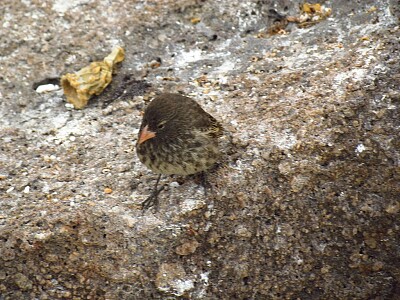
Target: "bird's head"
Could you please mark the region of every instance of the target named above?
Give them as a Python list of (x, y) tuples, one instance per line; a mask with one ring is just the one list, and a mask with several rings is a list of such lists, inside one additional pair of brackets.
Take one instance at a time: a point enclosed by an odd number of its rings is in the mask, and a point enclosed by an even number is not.
[(146, 109), (144, 114), (142, 123), (140, 128), (138, 142), (138, 146), (145, 142), (152, 139), (162, 140), (172, 135), (172, 133), (177, 131), (177, 123), (179, 123), (179, 118), (177, 118), (177, 109), (176, 105), (162, 105), (166, 103), (159, 103), (153, 101)]

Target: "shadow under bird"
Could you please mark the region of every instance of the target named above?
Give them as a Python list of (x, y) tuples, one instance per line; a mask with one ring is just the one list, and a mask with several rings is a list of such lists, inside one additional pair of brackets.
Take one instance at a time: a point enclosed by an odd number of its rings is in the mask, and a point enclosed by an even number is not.
[(146, 209), (152, 206), (158, 207), (158, 195), (164, 188), (158, 189), (158, 184), (162, 174), (169, 175), (189, 175), (205, 171), (211, 168), (216, 162), (220, 156), (220, 152), (218, 146), (218, 138), (222, 136), (223, 128), (216, 119), (202, 109), (200, 105), (193, 99), (177, 94), (161, 94), (153, 99), (150, 104), (146, 107), (143, 117), (136, 146), (137, 155), (142, 163), (154, 172), (159, 174), (152, 194), (142, 203), (142, 207)]

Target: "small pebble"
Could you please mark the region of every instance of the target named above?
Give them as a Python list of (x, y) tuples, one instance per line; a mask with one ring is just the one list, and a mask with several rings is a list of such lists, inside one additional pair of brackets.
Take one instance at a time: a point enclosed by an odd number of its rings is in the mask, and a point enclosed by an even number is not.
[(105, 194), (111, 194), (113, 190), (110, 188), (105, 188), (104, 191)]
[(41, 85), (36, 88), (36, 92), (39, 93), (45, 93), (55, 91), (60, 89), (61, 88), (57, 85), (51, 84), (44, 84), (46, 85)]
[(172, 188), (174, 188), (179, 187), (179, 183), (175, 181), (170, 183), (169, 182), (169, 186)]
[(70, 110), (73, 109), (74, 109), (74, 108), (73, 104), (69, 103), (65, 103), (65, 107)]

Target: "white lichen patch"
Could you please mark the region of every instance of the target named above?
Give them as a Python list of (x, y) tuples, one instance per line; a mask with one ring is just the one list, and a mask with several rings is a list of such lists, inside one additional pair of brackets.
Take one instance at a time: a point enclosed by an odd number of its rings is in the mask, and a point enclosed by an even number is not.
[(173, 293), (178, 296), (180, 296), (184, 294), (185, 292), (190, 290), (194, 288), (194, 284), (192, 280), (175, 280), (173, 283), (172, 281), (171, 288), (176, 291)]
[(297, 141), (296, 137), (293, 133), (288, 130), (287, 131), (281, 132), (274, 132), (270, 133), (270, 137), (273, 144), (274, 145), (281, 149), (290, 149), (295, 145)]
[(59, 0), (55, 0), (53, 5), (52, 8), (57, 12), (61, 14), (63, 14), (68, 11), (80, 5), (86, 4), (91, 2), (93, 1), (87, 0), (73, 0), (67, 1)]
[(194, 210), (199, 209), (205, 206), (206, 204), (206, 203), (205, 199), (201, 199), (189, 198), (183, 201), (180, 206), (181, 208), (182, 213), (189, 212)]
[(366, 147), (361, 143), (359, 144), (358, 144), (355, 150), (356, 153), (361, 153), (366, 150)]
[(178, 263), (162, 263), (157, 274), (156, 279), (156, 285), (158, 289), (163, 292), (172, 294), (177, 296), (181, 296), (188, 291), (194, 289), (194, 282), (192, 278), (187, 275), (182, 265)]
[(192, 49), (194, 50), (187, 51), (183, 51), (178, 55), (177, 56), (175, 60), (176, 62), (176, 67), (182, 67), (186, 66), (190, 63), (192, 63), (200, 60), (204, 58), (202, 52), (202, 50), (198, 49)]

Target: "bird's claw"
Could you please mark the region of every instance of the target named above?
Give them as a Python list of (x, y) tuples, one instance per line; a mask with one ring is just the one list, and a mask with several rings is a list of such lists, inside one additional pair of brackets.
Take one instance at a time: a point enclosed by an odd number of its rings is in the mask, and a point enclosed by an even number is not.
[(164, 186), (163, 185), (160, 189), (153, 191), (151, 195), (144, 201), (142, 203), (142, 210), (146, 210), (152, 207), (154, 207), (156, 211), (158, 210), (158, 206), (159, 202), (158, 199), (158, 195), (164, 188)]

